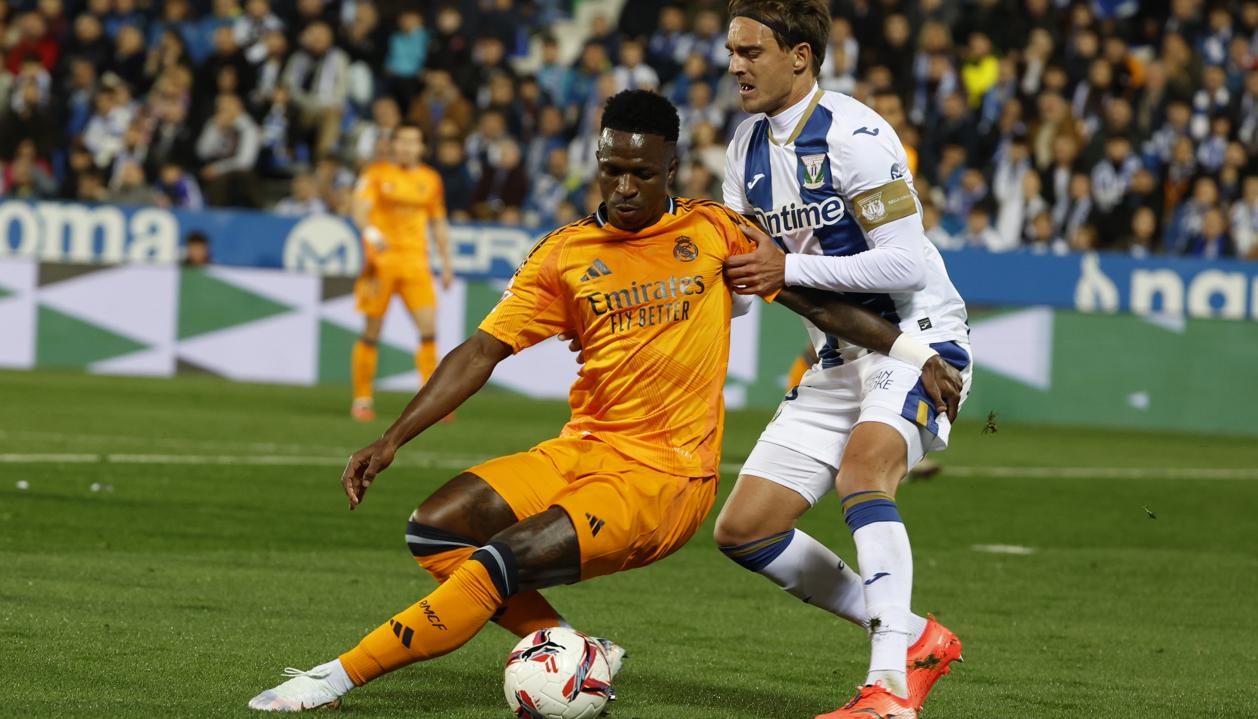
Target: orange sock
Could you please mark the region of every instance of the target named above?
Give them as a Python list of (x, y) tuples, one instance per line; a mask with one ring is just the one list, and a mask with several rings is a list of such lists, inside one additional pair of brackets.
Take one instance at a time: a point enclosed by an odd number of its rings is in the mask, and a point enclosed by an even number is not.
[(464, 562), (449, 578), (425, 598), (398, 614), (363, 638), (357, 646), (341, 655), (339, 659), (355, 685), (360, 686), (386, 673), (415, 662), (433, 659), (455, 650), (475, 636), (501, 606), (502, 595), (484, 564), (474, 559)]
[[(551, 628), (564, 625), (564, 620), (547, 600), (537, 591), (528, 591), (514, 595), (507, 601), (498, 615), (492, 619), (495, 623), (519, 637), (523, 637), (541, 629)], [(418, 564), (427, 571), (440, 583), (445, 582), (451, 575), (475, 550), (469, 546), (436, 554), (415, 557)]]
[(368, 343), (360, 339), (354, 345), (351, 358), (351, 374), (353, 394), (353, 399), (372, 399), (372, 388), (377, 366), (379, 350), (375, 343)]
[(426, 382), (432, 375), (435, 370), (438, 363), (437, 348), (436, 340), (431, 338), (427, 338), (421, 340), (418, 350), (415, 357), (416, 366), (421, 376), (421, 381)]

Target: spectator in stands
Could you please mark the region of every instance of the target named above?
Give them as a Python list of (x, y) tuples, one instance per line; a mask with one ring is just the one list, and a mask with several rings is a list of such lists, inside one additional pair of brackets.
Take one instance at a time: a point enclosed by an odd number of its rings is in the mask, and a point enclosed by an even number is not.
[(197, 138), (191, 125), (187, 120), (187, 106), (177, 98), (159, 97), (153, 102), (154, 122), (148, 141), (146, 168), (148, 174), (155, 175), (158, 169), (168, 164), (186, 168), (192, 166), (196, 161), (195, 148)]
[(301, 50), (293, 54), (284, 70), (283, 82), (299, 111), (303, 129), (311, 136), (312, 144), (318, 154), (330, 153), (335, 147), (348, 95), (349, 73), (349, 57), (343, 50), (334, 46), (332, 30), (327, 23), (320, 20), (311, 23), (301, 34)]
[(685, 13), (681, 6), (673, 4), (667, 4), (660, 9), (658, 23), (655, 31), (649, 38), (646, 49), (646, 58), (648, 63), (658, 74), (660, 83), (668, 84), (679, 74), (685, 57), (682, 45), (685, 40)]
[(410, 105), (411, 100), (420, 92), (420, 73), (426, 62), (431, 41), (430, 33), (424, 25), (423, 16), (417, 8), (405, 8), (398, 14), (396, 29), (389, 35), (388, 48), (384, 64), (386, 88), (404, 105)]
[(1236, 250), (1228, 233), (1227, 220), (1222, 210), (1217, 207), (1210, 207), (1202, 214), (1201, 229), (1190, 238), (1185, 253), (1190, 256), (1206, 259), (1230, 258), (1236, 256)]
[(131, 159), (125, 159), (120, 162), (114, 178), (110, 185), (107, 200), (112, 203), (132, 205), (154, 205), (159, 203), (160, 197), (157, 191), (147, 183), (142, 166), (139, 162)]
[(188, 267), (203, 267), (212, 264), (209, 239), (202, 231), (193, 231), (188, 233), (185, 239), (185, 248), (183, 266)]
[(73, 36), (63, 51), (67, 55), (83, 58), (97, 68), (104, 68), (108, 66), (113, 53), (113, 48), (109, 40), (105, 35), (101, 21), (94, 15), (84, 13), (76, 16), (73, 28)]
[(958, 239), (962, 247), (981, 248), (998, 251), (1004, 247), (1004, 242), (996, 230), (991, 227), (991, 212), (986, 203), (976, 203), (967, 211), (965, 228)]
[(425, 87), (423, 93), (412, 101), (407, 112), (407, 119), (418, 124), (426, 137), (436, 136), (438, 127), (443, 121), (450, 120), (458, 130), (460, 138), (466, 137), (471, 130), (474, 122), (474, 108), (468, 99), (462, 96), (454, 82), (451, 74), (448, 70), (434, 68), (426, 71), (424, 75)]
[(924, 202), (922, 215), (924, 231), (928, 239), (937, 247), (941, 249), (951, 250), (960, 248), (964, 245), (946, 231), (940, 223), (940, 211), (932, 202)]
[(504, 138), (495, 142), (490, 151), (486, 153), (488, 160), (472, 193), (471, 200), (472, 213), (478, 220), (509, 222), (520, 220), (520, 213), (529, 192), (529, 181), (524, 171), (519, 147), (513, 140)]
[(197, 97), (203, 99), (208, 110), (210, 100), (225, 89), (220, 86), (220, 79), (225, 72), (234, 75), (235, 87), (229, 90), (243, 97), (248, 96), (253, 88), (254, 80), (254, 69), (237, 44), (235, 32), (230, 24), (222, 24), (212, 34), (212, 50), (206, 59), (201, 63), (197, 73), (195, 90)]
[(215, 36), (220, 28), (225, 28), (231, 29), (240, 13), (239, 0), (213, 0), (211, 7), (211, 13), (194, 22), (187, 38), (190, 53), (195, 63), (200, 64), (204, 62), (214, 50), (217, 43)]
[(539, 176), (545, 172), (549, 163), (548, 159), (555, 148), (567, 148), (568, 140), (565, 136), (563, 119), (560, 108), (550, 105), (541, 109), (539, 114), (538, 129), (525, 148), (525, 172), (531, 177)]
[(27, 12), (17, 17), (13, 30), (15, 37), (7, 48), (5, 59), (5, 67), (13, 75), (19, 74), (21, 64), (33, 56), (36, 62), (46, 73), (55, 67), (60, 54), (60, 48), (56, 38), (49, 33), (47, 20), (39, 12)]
[(693, 159), (683, 165), (680, 175), (680, 183), (679, 194), (685, 197), (720, 201), (722, 197), (721, 186), (721, 176), (713, 173), (703, 162)]
[(299, 217), (314, 214), (321, 214), (327, 212), (327, 206), (318, 196), (318, 187), (312, 174), (302, 172), (295, 175), (291, 182), (291, 190), (290, 195), (280, 200), (272, 210), (278, 215), (292, 217)]
[(193, 210), (203, 209), (204, 202), (200, 187), (194, 175), (186, 171), (180, 163), (172, 161), (168, 161), (161, 164), (155, 188), (161, 196), (157, 204), (176, 209)]
[(537, 79), (551, 106), (562, 108), (571, 102), (572, 69), (563, 64), (560, 59), (560, 50), (558, 42), (552, 35), (543, 37), (541, 63), (536, 75)]
[(462, 78), (460, 88), (464, 95), (473, 100), (478, 107), (484, 107), (488, 104), (486, 98), (490, 78), (497, 74), (504, 74), (513, 81), (519, 80), (517, 74), (508, 62), (502, 40), (492, 36), (479, 37), (475, 45), (472, 64), (461, 76), (456, 74), (456, 78)]
[(130, 86), (136, 88), (146, 88), (148, 84), (145, 71), (148, 54), (146, 50), (144, 37), (139, 27), (132, 25), (124, 25), (119, 29), (115, 39), (115, 49), (111, 64), (109, 69)]
[(57, 185), (46, 163), (39, 162), (35, 156), (33, 145), (29, 142), (19, 146), (19, 150), (13, 160), (5, 165), (3, 175), (0, 179), (0, 186), (6, 196), (32, 200), (53, 198), (57, 192)]
[(485, 173), (485, 169), (490, 163), (490, 155), (503, 140), (508, 139), (507, 126), (506, 120), (502, 113), (496, 110), (486, 110), (480, 116), (476, 131), (467, 137), (466, 146), (467, 160), (472, 177), (478, 180)]
[(627, 89), (643, 89), (654, 90), (659, 88), (659, 78), (654, 69), (645, 63), (644, 49), (642, 43), (635, 39), (627, 39), (621, 43), (619, 56), (620, 62), (613, 70), (615, 81), (615, 93)]
[(1199, 176), (1193, 183), (1192, 197), (1179, 205), (1173, 214), (1166, 230), (1164, 241), (1164, 251), (1173, 254), (1188, 254), (1195, 237), (1202, 234), (1205, 215), (1212, 209), (1217, 207), (1219, 200), (1217, 184), (1213, 178), (1206, 176)]
[(197, 156), (205, 164), (201, 172), (207, 199), (211, 205), (219, 206), (228, 204), (245, 207), (256, 207), (255, 185), (253, 172), (260, 147), (259, 128), (245, 112), (240, 97), (224, 93), (216, 98), (214, 114), (202, 131), (196, 146)]
[[(1001, 239), (1001, 250), (1015, 250), (1032, 237), (1032, 224), (1040, 214), (1048, 214), (1048, 206), (1040, 194), (1041, 186), (1039, 175), (1028, 168), (1019, 174), (1016, 182), (1011, 174), (1008, 181), (996, 180), (993, 185), (993, 193), (998, 203), (996, 229)], [(1051, 240), (1051, 221), (1050, 230), (1042, 240)]]
[(347, 138), (347, 156), (354, 165), (362, 166), (376, 159), (376, 148), (380, 141), (389, 137), (401, 122), (401, 114), (397, 102), (391, 96), (384, 96), (373, 101), (371, 118), (358, 121), (352, 129)]
[(1105, 145), (1105, 158), (1096, 164), (1091, 174), (1094, 207), (1093, 222), (1101, 236), (1116, 237), (1124, 230), (1124, 218), (1119, 210), (1134, 175), (1141, 167), (1140, 159), (1133, 154), (1130, 138), (1124, 135), (1113, 135), (1107, 138)]
[(236, 44), (242, 51), (247, 61), (256, 67), (262, 64), (270, 53), (265, 36), (271, 33), (284, 33), (285, 23), (271, 11), (270, 0), (246, 0), (243, 14), (234, 21), (232, 28)]
[(451, 219), (455, 221), (467, 221), (470, 217), (471, 196), (475, 185), (466, 164), (463, 144), (456, 139), (447, 139), (438, 141), (433, 166), (441, 176), (444, 190), (447, 210)]
[(271, 104), (275, 91), (283, 85), (283, 71), (288, 57), (288, 41), (286, 35), (279, 31), (272, 31), (265, 34), (261, 41), (266, 53), (260, 61), (254, 64), (254, 87), (248, 98), (249, 105), (254, 113), (260, 113)]
[(13, 158), (20, 141), (31, 140), (40, 157), (47, 157), (53, 148), (55, 135), (53, 116), (47, 104), (40, 102), (40, 92), (37, 82), (27, 80), (19, 82), (13, 92), (12, 109), (0, 113), (0, 158)]
[(725, 112), (713, 102), (711, 86), (704, 81), (690, 85), (686, 104), (679, 108), (681, 126), (679, 146), (679, 153), (685, 155), (690, 145), (694, 128), (705, 123), (715, 128), (724, 128), (726, 123)]
[(681, 45), (683, 55), (697, 54), (703, 58), (709, 69), (709, 75), (713, 77), (724, 75), (728, 64), (727, 50), (725, 49), (726, 29), (719, 13), (710, 9), (701, 10), (695, 15), (693, 30)]
[(435, 30), (429, 51), (429, 68), (445, 70), (455, 79), (457, 85), (461, 85), (462, 74), (471, 70), (473, 42), (464, 25), (464, 18), (458, 8), (452, 4), (446, 4), (438, 10), (435, 23)]
[(1140, 207), (1133, 213), (1129, 231), (1122, 239), (1120, 245), (1133, 257), (1140, 259), (1146, 258), (1153, 252), (1156, 241), (1157, 219), (1154, 210), (1148, 207)]
[(1092, 217), (1093, 209), (1091, 180), (1088, 174), (1078, 173), (1071, 177), (1069, 189), (1069, 201), (1057, 211), (1053, 212), (1054, 228), (1057, 236), (1073, 245), (1080, 228), (1088, 225)]
[(270, 100), (261, 113), (259, 128), (259, 160), (256, 168), (265, 175), (273, 177), (287, 177), (298, 162), (299, 111), (290, 99), (287, 88), (279, 85), (270, 95)]
[(83, 133), (84, 144), (93, 155), (96, 166), (109, 166), (123, 145), (123, 137), (134, 116), (134, 109), (130, 102), (130, 96), (125, 87), (115, 75), (106, 74), (103, 78), (94, 103), (95, 111), (88, 121)]
[(533, 177), (529, 194), (524, 206), (526, 223), (531, 226), (553, 226), (563, 204), (570, 201), (573, 194), (580, 186), (580, 180), (570, 174), (567, 148), (561, 145), (553, 148), (547, 155), (545, 171)]
[(1230, 219), (1237, 256), (1244, 258), (1258, 258), (1258, 172), (1245, 178), (1241, 197), (1232, 205)]

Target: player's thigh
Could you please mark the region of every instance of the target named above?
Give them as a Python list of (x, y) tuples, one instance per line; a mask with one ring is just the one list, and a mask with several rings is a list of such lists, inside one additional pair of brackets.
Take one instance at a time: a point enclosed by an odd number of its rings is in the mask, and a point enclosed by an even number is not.
[[(479, 544), (485, 544), (490, 538), (518, 521), (514, 511), (508, 501), (486, 481), (472, 472), (464, 472), (451, 479), (422, 502), (411, 516), (412, 522), (470, 539)], [(415, 538), (422, 543), (423, 538)]]
[(431, 274), (425, 270), (421, 272), (411, 272), (399, 282), (398, 291), (405, 305), (415, 321), (421, 335), (431, 337), (435, 331), (435, 312), (437, 303), (434, 284)]
[(691, 538), (709, 513), (715, 500), (717, 485), (717, 478), (693, 478), (668, 475), (623, 459), (620, 465), (608, 464), (604, 470), (578, 478), (554, 500), (555, 506), (563, 509), (571, 519), (578, 535), (581, 558), (581, 578), (586, 579), (648, 565), (665, 557), (679, 549)]
[(718, 516), (714, 535), (718, 544), (724, 546), (740, 545), (792, 529), (800, 517), (834, 485), (835, 467), (794, 450), (766, 442), (759, 442), (746, 462), (734, 488)]
[(382, 318), (386, 312), (396, 287), (396, 276), (387, 265), (380, 265), (373, 274), (359, 277), (355, 284), (354, 292), (356, 310), (370, 318)]
[(471, 474), (482, 480), (496, 495), (504, 500), (517, 522), (545, 511), (552, 505), (552, 501), (568, 484), (563, 471), (545, 454), (535, 449), (490, 460), (467, 470), (467, 474)]
[(852, 432), (837, 474), (836, 487), (840, 497), (863, 491), (880, 491), (894, 497), (898, 485), (909, 469), (924, 456), (920, 429), (901, 417), (876, 412), (871, 416), (863, 416)]

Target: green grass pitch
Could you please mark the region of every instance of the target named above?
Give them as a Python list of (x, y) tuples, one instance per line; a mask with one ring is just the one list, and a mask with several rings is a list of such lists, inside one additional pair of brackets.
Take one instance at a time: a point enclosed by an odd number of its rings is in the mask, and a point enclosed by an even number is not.
[[(350, 423), (345, 390), (235, 385), (213, 379), (141, 380), (40, 372), (0, 374), (0, 716), (156, 717), (247, 716), (246, 700), (279, 681), (283, 666), (307, 667), (333, 656), (433, 586), (411, 559), (402, 538), (405, 519), (415, 504), (467, 462), (525, 448), (559, 430), (566, 407), (486, 390), (446, 424), (415, 441), (351, 515), (337, 483), (342, 459), (385, 427)], [(934, 612), (964, 639), (967, 662), (939, 684), (926, 708), (927, 718), (1258, 717), (1253, 675), (1258, 657), (1258, 440), (1006, 425), (992, 436), (980, 432), (988, 407), (968, 407), (939, 478), (904, 486), (899, 497), (916, 555), (914, 609)], [(721, 557), (712, 544), (710, 519), (687, 548), (654, 567), (546, 592), (576, 627), (621, 641), (631, 651), (612, 716), (619, 719), (809, 718), (844, 701), (864, 675), (868, 643), (858, 630), (799, 602)], [(514, 639), (492, 626), (455, 655), (395, 673), (349, 695), (343, 710), (350, 717), (506, 718), (500, 667)], [(770, 413), (750, 410), (729, 415), (725, 462), (736, 469)], [(852, 561), (852, 541), (831, 498), (801, 524)], [(1024, 555), (977, 552), (975, 545), (1017, 545), (1032, 550)], [(381, 416), (392, 417), (406, 398), (382, 397)], [(736, 472), (727, 468), (723, 497)]]

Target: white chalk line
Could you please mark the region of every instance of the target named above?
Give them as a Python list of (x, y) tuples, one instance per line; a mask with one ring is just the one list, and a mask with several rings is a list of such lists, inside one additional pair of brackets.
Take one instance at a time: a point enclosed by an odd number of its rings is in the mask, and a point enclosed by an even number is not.
[[(256, 454), (94, 453), (0, 453), (0, 464), (89, 464), (93, 463), (155, 465), (252, 466), (301, 467), (344, 467), (349, 456)], [(1193, 468), (1067, 467), (955, 466), (945, 465), (945, 477), (969, 477), (1011, 479), (1131, 479), (1217, 480), (1258, 480), (1258, 468)], [(394, 466), (455, 470), (468, 468), (486, 460), (489, 456), (458, 455), (404, 450), (394, 462)], [(725, 463), (720, 466), (720, 471), (727, 476), (737, 475), (741, 464)]]

